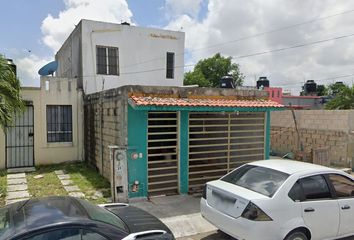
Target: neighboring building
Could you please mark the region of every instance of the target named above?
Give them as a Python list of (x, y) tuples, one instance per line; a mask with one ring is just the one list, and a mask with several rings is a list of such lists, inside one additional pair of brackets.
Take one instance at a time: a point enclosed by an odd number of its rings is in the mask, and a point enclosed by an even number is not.
[(184, 44), (185, 34), (180, 32), (131, 26), (126, 23), (118, 24), (86, 20), (81, 20), (56, 55), (56, 59), (60, 64), (55, 76), (60, 77), (77, 78), (79, 88), (83, 89), (86, 94), (92, 93), (127, 85), (147, 85), (170, 86), (183, 86), (184, 60)]
[(286, 107), (291, 108), (308, 110), (309, 109), (315, 110), (318, 109), (322, 109), (324, 108), (324, 104), (327, 100), (327, 97), (315, 96), (302, 96), (284, 95), (283, 93), (283, 89), (279, 87), (264, 87), (264, 90), (268, 92), (270, 100), (274, 101), (283, 105)]
[[(117, 201), (127, 201), (129, 198), (199, 192), (206, 182), (218, 178), (242, 164), (251, 161), (269, 158), (270, 142), (270, 111), (283, 109), (282, 105), (268, 99), (267, 92), (258, 90), (249, 90), (206, 88), (161, 87), (139, 86), (126, 86), (98, 93), (86, 95), (84, 100), (85, 122), (85, 160), (96, 167), (102, 175), (111, 180), (114, 191), (118, 196)], [(115, 155), (109, 150), (115, 146), (121, 153), (114, 162), (112, 168), (110, 158)]]
[(271, 100), (276, 102), (282, 104), (282, 100), (283, 96), (282, 88), (278, 87), (264, 87), (264, 90), (268, 92), (269, 96), (269, 100), (270, 98)]
[(323, 109), (324, 107), (324, 102), (323, 97), (317, 96), (294, 96), (288, 95), (290, 96), (282, 96), (282, 100), (281, 102), (285, 107), (289, 107), (299, 109), (310, 109), (314, 110)]
[(21, 93), (23, 98), (26, 102), (26, 108), (25, 112), (17, 116), (13, 126), (8, 127), (6, 134), (0, 130), (0, 169), (26, 168), (44, 164), (55, 164), (63, 162), (83, 160), (83, 130), (82, 91), (77, 90), (76, 79), (71, 79), (47, 77), (41, 77), (40, 88), (34, 87), (23, 87)]
[(304, 85), (304, 92), (307, 94), (303, 96), (293, 96), (289, 93), (285, 92), (284, 94), (282, 87), (270, 87), (270, 81), (265, 77), (260, 77), (257, 81), (257, 89), (263, 89), (268, 93), (269, 99), (285, 106), (285, 107), (299, 109), (324, 109), (324, 103), (328, 101), (328, 97), (324, 97), (316, 96), (316, 92), (317, 84), (312, 80), (308, 80)]
[(259, 77), (259, 78), (256, 83), (256, 88), (262, 90), (266, 90), (264, 91), (268, 92), (269, 98), (271, 100), (281, 104), (282, 96), (283, 96), (282, 89), (283, 88), (277, 87), (270, 87), (270, 81), (266, 78), (268, 77), (262, 76), (264, 77)]

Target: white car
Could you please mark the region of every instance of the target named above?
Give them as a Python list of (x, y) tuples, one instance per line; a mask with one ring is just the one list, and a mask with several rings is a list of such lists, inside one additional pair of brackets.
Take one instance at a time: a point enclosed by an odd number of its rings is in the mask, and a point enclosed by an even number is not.
[(287, 160), (264, 160), (243, 165), (218, 180), (207, 182), (201, 201), (201, 212), (202, 216), (222, 231), (240, 240), (317, 240), (336, 239), (350, 236), (354, 236), (354, 178), (342, 171), (307, 163)]

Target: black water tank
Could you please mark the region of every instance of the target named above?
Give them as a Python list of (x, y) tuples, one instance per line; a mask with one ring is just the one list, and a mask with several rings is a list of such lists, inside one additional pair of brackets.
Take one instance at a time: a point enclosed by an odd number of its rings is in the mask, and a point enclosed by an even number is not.
[(270, 83), (269, 85), (269, 79), (268, 81), (267, 77), (259, 77), (259, 79), (257, 81), (257, 89), (259, 89), (262, 85), (263, 89), (265, 87), (269, 87)]
[(233, 81), (233, 79), (231, 75), (227, 75), (222, 77), (221, 78), (219, 81), (219, 87), (222, 88), (235, 88)]
[(126, 22), (122, 22), (121, 25), (125, 25), (130, 26), (130, 23)]
[(307, 80), (305, 84), (304, 85), (304, 90), (305, 94), (307, 94), (316, 93), (317, 89), (317, 84), (313, 81), (315, 80)]
[(11, 67), (15, 75), (17, 75), (17, 68), (12, 59), (5, 59), (7, 60), (7, 64)]
[(345, 86), (344, 82), (340, 81), (338, 81), (334, 83), (334, 90), (332, 91), (333, 95), (336, 95), (341, 92), (341, 89)]

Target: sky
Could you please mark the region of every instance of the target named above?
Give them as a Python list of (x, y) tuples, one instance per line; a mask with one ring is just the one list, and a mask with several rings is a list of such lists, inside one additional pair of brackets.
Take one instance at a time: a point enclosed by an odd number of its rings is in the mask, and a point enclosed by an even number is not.
[[(39, 0), (32, 1), (23, 0), (0, 0), (3, 5), (0, 17), (0, 28), (2, 32), (0, 40), (0, 52), (8, 58), (13, 59), (18, 69), (18, 74), (23, 86), (39, 86), (38, 68), (53, 60), (56, 52), (81, 18), (119, 23), (126, 21), (138, 26), (184, 31), (186, 35), (185, 46), (185, 65), (193, 65), (201, 59), (210, 57), (219, 52), (224, 56), (231, 56), (234, 62), (239, 64), (241, 72), (246, 76), (244, 85), (254, 86), (257, 79), (261, 76), (267, 76), (272, 86), (277, 86), (291, 91), (294, 95), (298, 94), (304, 81), (313, 79), (319, 84), (329, 84), (340, 80), (351, 85), (354, 80), (354, 0), (314, 0), (310, 1), (278, 0), (115, 0)], [(193, 67), (186, 67), (185, 71), (193, 70)]]

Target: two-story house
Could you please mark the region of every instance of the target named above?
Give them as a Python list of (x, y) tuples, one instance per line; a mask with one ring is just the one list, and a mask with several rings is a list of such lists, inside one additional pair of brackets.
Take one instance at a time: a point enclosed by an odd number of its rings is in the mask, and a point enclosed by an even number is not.
[(118, 24), (87, 20), (81, 20), (56, 54), (56, 59), (59, 63), (59, 67), (56, 76), (59, 77), (78, 78), (78, 87), (83, 89), (86, 94), (119, 87), (126, 85), (140, 85), (183, 86), (184, 60), (184, 44), (185, 34), (180, 32), (132, 26), (127, 23)]

